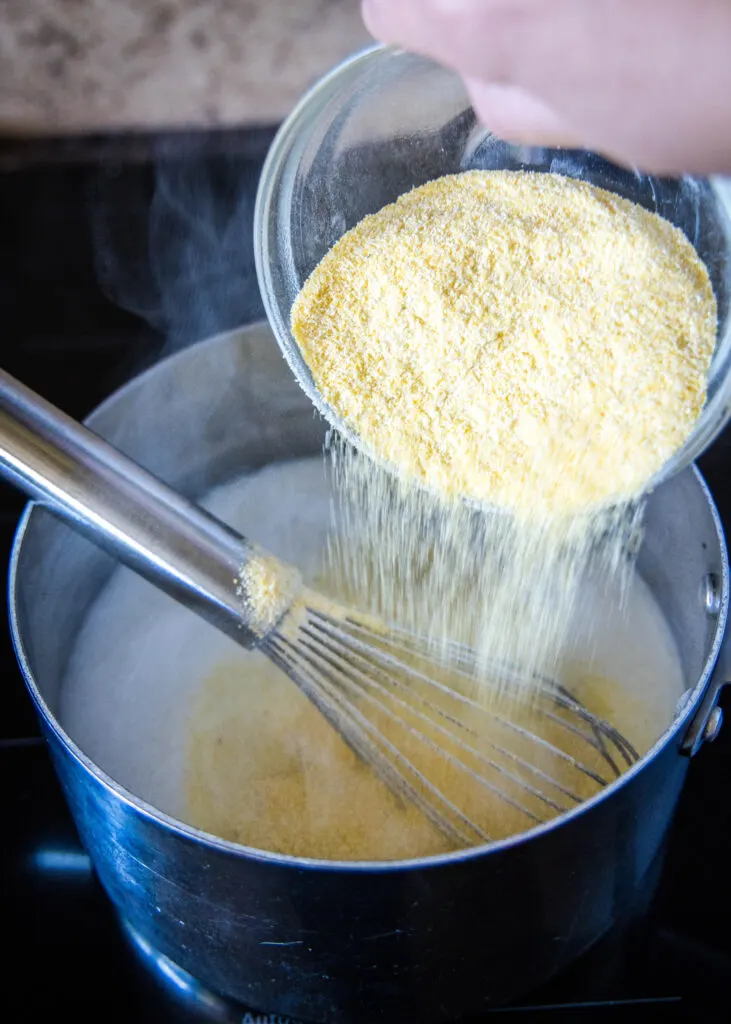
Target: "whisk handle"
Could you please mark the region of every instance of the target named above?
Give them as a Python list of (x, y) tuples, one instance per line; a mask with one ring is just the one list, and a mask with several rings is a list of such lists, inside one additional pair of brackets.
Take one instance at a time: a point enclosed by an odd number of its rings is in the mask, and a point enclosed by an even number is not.
[(237, 593), (237, 579), (254, 550), (246, 539), (179, 494), (92, 432), (0, 369), (0, 473), (28, 495), (57, 514), (140, 575), (246, 647), (256, 646), (256, 635), (246, 624), (244, 603)]

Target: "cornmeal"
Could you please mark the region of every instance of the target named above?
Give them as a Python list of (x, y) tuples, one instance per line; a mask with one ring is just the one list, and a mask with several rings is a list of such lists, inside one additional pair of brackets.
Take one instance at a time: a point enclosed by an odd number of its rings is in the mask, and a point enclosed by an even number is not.
[(284, 564), (272, 556), (253, 550), (241, 569), (236, 581), (238, 597), (242, 600), (246, 624), (258, 638), (264, 638), (279, 622), (292, 605), (301, 586), (301, 580), (297, 570)]
[(442, 495), (465, 496), (531, 516), (576, 511), (636, 496), (688, 437), (705, 401), (707, 375), (716, 340), (717, 308), (708, 274), (690, 242), (672, 224), (609, 192), (558, 175), (521, 172), (475, 171), (434, 180), (363, 220), (340, 239), (307, 280), (292, 310), (292, 331), (324, 399), (359, 436), (367, 452)]

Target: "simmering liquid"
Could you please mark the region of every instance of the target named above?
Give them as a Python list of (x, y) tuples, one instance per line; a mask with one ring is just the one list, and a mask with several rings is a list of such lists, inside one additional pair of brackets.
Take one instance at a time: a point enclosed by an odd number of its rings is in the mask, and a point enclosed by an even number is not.
[[(181, 820), (230, 840), (281, 853), (331, 859), (400, 859), (443, 852), (450, 844), (417, 810), (398, 801), (353, 754), (293, 684), (257, 652), (247, 653), (124, 568), (119, 568), (96, 601), (78, 638), (61, 694), (60, 718), (66, 730), (92, 760), (138, 797)], [(587, 579), (560, 675), (586, 705), (612, 722), (642, 755), (669, 725), (685, 682), (671, 632), (645, 583), (635, 575), (623, 608), (598, 580)], [(307, 581), (316, 580), (330, 524), (330, 500), (321, 458), (273, 465), (212, 492), (202, 504), (277, 556), (297, 564)], [(531, 821), (485, 790), (466, 794), (470, 814), (493, 839), (530, 827)], [(570, 775), (583, 797), (595, 791)], [(564, 734), (554, 739), (569, 750), (571, 745)]]

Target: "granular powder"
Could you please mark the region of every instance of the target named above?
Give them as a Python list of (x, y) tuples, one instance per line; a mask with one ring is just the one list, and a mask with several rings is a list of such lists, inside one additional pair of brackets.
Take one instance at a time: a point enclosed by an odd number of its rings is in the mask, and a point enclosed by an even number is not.
[(261, 639), (272, 630), (292, 605), (301, 586), (301, 579), (297, 570), (273, 557), (254, 549), (240, 570), (236, 582), (238, 596), (241, 600), (245, 616), (245, 624)]
[(319, 391), (374, 456), (442, 495), (468, 496), (533, 517), (579, 510), (638, 494), (689, 435), (705, 401), (707, 373), (716, 338), (716, 302), (705, 267), (684, 235), (667, 221), (609, 192), (559, 175), (476, 170), (431, 181), (363, 220), (336, 243), (307, 281), (292, 310), (292, 329)]
[(343, 601), (414, 633), (428, 637), (438, 647), (456, 640), (472, 649), (476, 656), (473, 696), (493, 708), (512, 695), (503, 673), (495, 672), (495, 664), (510, 664), (527, 683), (542, 676), (557, 676), (582, 596), (585, 576), (603, 577), (619, 603), (632, 574), (635, 554), (641, 534), (642, 505), (604, 507), (589, 516), (522, 520), (486, 507), (458, 501), (445, 502), (426, 488), (407, 484), (353, 448), (334, 438), (328, 452), (337, 526), (328, 539), (327, 578)]

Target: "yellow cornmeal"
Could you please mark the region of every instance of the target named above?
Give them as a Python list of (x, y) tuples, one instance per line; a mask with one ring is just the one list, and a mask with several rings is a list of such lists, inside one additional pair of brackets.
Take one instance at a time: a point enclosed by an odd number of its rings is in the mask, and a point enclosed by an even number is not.
[(707, 372), (716, 340), (717, 309), (708, 274), (687, 238), (670, 223), (611, 193), (559, 175), (476, 170), (432, 181), (365, 219), (341, 238), (308, 279), (292, 311), (292, 331), (322, 395), (374, 455), (441, 494), (466, 496), (533, 516), (582, 509), (637, 494), (688, 437), (705, 401)]
[(246, 625), (259, 637), (263, 637), (273, 629), (292, 604), (301, 587), (301, 580), (297, 570), (264, 553), (254, 551), (241, 569), (236, 582), (238, 595), (242, 600), (246, 617)]

